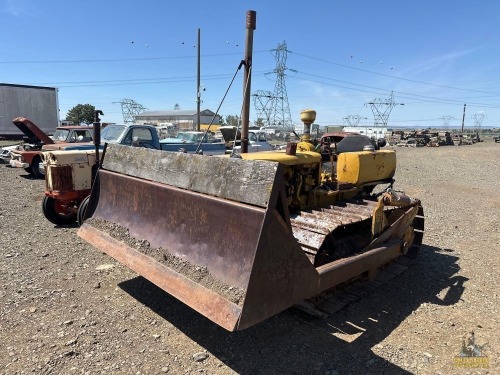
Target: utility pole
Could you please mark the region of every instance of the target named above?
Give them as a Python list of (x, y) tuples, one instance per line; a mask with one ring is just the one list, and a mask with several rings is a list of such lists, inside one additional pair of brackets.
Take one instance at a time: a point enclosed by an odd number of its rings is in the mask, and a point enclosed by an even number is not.
[(462, 124), (461, 131), (462, 135), (464, 132), (464, 127), (465, 117), (466, 107), (466, 103), (464, 104), (463, 113)]

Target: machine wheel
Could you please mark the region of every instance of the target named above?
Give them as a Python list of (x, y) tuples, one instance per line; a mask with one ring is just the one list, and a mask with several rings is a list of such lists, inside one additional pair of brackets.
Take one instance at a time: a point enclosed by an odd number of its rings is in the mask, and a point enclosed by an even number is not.
[(35, 157), (33, 159), (30, 169), (31, 167), (31, 172), (35, 177), (40, 178), (44, 178), (44, 174), (41, 173), (39, 169), (39, 165), (41, 161), (40, 157)]
[(89, 203), (90, 195), (89, 195), (82, 201), (78, 209), (77, 214), (77, 221), (80, 227), (83, 224), (84, 220), (84, 216)]
[(42, 208), (44, 215), (48, 220), (54, 224), (59, 225), (68, 225), (73, 224), (76, 220), (76, 213), (69, 210), (61, 204), (61, 202), (51, 197), (45, 196), (42, 202)]

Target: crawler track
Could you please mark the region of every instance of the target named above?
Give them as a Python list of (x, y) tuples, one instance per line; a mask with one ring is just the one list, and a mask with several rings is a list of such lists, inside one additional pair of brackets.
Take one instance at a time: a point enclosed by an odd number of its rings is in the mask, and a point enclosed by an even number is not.
[[(417, 214), (412, 223), (413, 229), (413, 243), (407, 253), (378, 269), (375, 275), (363, 275), (355, 280), (351, 280), (298, 305), (296, 307), (309, 314), (325, 318), (333, 314), (354, 302), (366, 296), (370, 293), (405, 271), (414, 264), (422, 243), (425, 222), (423, 207), (420, 206)], [(314, 253), (318, 251), (321, 245), (319, 241), (325, 238), (328, 234), (318, 233), (320, 231), (325, 231), (326, 225), (338, 223), (335, 229), (341, 226), (371, 219), (371, 213), (375, 204), (373, 201), (360, 200), (358, 201), (350, 201), (340, 206), (334, 206), (324, 210), (305, 214), (295, 215), (291, 221), (294, 235), (301, 244), (304, 250), (313, 262)], [(302, 241), (316, 236), (318, 245), (315, 249), (310, 246), (304, 245)], [(316, 227), (313, 223), (312, 216), (318, 220)], [(391, 207), (387, 211), (395, 209)]]
[[(319, 265), (317, 257), (318, 253), (327, 246), (335, 246), (339, 258), (352, 255), (355, 249), (360, 249), (367, 245), (371, 239), (366, 234), (371, 222), (373, 211), (376, 205), (375, 201), (361, 199), (341, 202), (319, 210), (303, 211), (290, 216), (294, 236), (310, 259), (315, 265)], [(424, 225), (423, 208), (421, 208), (413, 224), (415, 235), (414, 245), (419, 247), (422, 241)], [(398, 211), (397, 207), (384, 207), (388, 217), (392, 211)], [(418, 252), (418, 249), (412, 250)]]

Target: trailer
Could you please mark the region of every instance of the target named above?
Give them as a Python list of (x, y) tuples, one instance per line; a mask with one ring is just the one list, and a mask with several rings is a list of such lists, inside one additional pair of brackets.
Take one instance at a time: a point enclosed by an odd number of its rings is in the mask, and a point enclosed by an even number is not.
[(13, 125), (12, 120), (18, 117), (25, 117), (31, 119), (45, 134), (53, 134), (59, 123), (58, 89), (51, 87), (33, 86), (14, 84), (0, 83), (0, 138), (13, 139), (22, 139), (24, 135), (17, 127)]
[(345, 132), (356, 132), (363, 135), (376, 140), (385, 138), (385, 135), (387, 131), (387, 127), (373, 126), (363, 126), (360, 125), (356, 126), (344, 127), (343, 130)]

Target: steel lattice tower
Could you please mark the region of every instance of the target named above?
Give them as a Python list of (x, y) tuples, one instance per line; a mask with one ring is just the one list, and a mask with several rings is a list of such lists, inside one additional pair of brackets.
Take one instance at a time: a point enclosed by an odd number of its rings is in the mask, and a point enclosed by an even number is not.
[(343, 118), (347, 123), (350, 127), (354, 127), (358, 126), (361, 119), (367, 119), (366, 117), (362, 117), (358, 115), (348, 115), (347, 117)]
[(263, 90), (259, 90), (252, 94), (254, 101), (254, 105), (257, 112), (257, 117), (265, 120), (265, 125), (268, 126), (271, 124), (272, 110), (273, 112), (274, 97), (272, 92)]
[(368, 103), (371, 107), (374, 117), (374, 127), (387, 127), (388, 121), (389, 116), (393, 108), (397, 105), (405, 105), (402, 103), (395, 103), (393, 93), (392, 90), (389, 99), (375, 99), (371, 102)]
[(276, 82), (274, 92), (273, 110), (272, 112), (273, 116), (272, 121), (274, 125), (288, 131), (293, 130), (293, 122), (292, 122), (285, 81), (286, 73), (287, 70), (294, 71), (286, 67), (287, 56), (288, 52), (285, 40), (282, 44), (278, 44), (277, 48), (271, 51), (275, 51), (276, 69), (272, 72), (276, 74)]
[(438, 119), (444, 120), (443, 121), (443, 129), (447, 131), (449, 128), (450, 120), (455, 119), (453, 116), (449, 116), (443, 116)]
[(482, 111), (481, 111), (479, 112), (478, 112), (473, 115), (474, 123), (474, 132), (476, 133), (480, 133), (481, 131), (482, 123), (484, 119), (485, 115), (486, 114)]
[(123, 99), (123, 100), (113, 103), (117, 103), (121, 104), (123, 119), (123, 120), (125, 124), (134, 123), (134, 117), (139, 114), (143, 112), (148, 109), (131, 99)]

